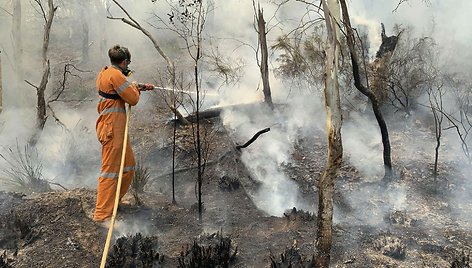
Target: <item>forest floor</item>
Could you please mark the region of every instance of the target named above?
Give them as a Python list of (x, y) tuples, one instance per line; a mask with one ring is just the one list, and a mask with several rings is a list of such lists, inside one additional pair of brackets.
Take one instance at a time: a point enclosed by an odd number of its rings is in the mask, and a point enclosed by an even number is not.
[[(315, 253), (316, 227), (316, 214), (288, 207), (284, 216), (271, 216), (258, 209), (250, 196), (258, 187), (258, 183), (240, 160), (240, 152), (234, 149), (234, 141), (218, 119), (205, 124), (213, 130), (212, 153), (207, 165), (203, 187), (204, 211), (200, 222), (195, 195), (196, 170), (188, 167), (192, 165), (191, 127), (180, 127), (177, 133), (177, 172), (175, 178), (176, 204), (172, 202), (169, 162), (171, 155), (171, 138), (160, 144), (153, 138), (166, 132), (166, 137), (171, 137), (172, 127), (159, 122), (135, 124), (131, 132), (135, 138), (135, 152), (147, 146), (148, 160), (157, 164), (150, 169), (153, 174), (144, 194), (140, 196), (143, 205), (131, 205), (120, 207), (115, 227), (108, 267), (179, 267), (179, 259), (189, 262), (190, 256), (187, 250), (192, 248), (195, 240), (200, 245), (218, 247), (236, 254), (227, 267), (289, 267), (287, 262), (292, 261), (292, 267), (304, 267)], [(472, 246), (472, 208), (471, 187), (463, 184), (468, 175), (462, 174), (449, 164), (442, 164), (437, 180), (431, 176), (431, 157), (418, 152), (416, 159), (402, 162), (401, 157), (410, 143), (423, 138), (405, 131), (390, 134), (397, 175), (388, 185), (373, 179), (366, 180), (353, 166), (344, 163), (336, 184), (334, 238), (331, 259), (331, 267), (472, 267), (469, 260)], [(95, 201), (96, 190), (82, 188), (28, 195), (0, 192), (0, 211), (4, 213), (0, 219), (0, 253), (3, 257), (0, 267), (99, 267), (108, 228), (91, 221)], [(299, 140), (292, 155), (292, 162), (281, 168), (298, 184), (301, 194), (317, 205), (317, 182), (326, 161), (325, 135), (321, 134)], [(118, 241), (120, 237), (132, 244), (126, 251)], [(391, 199), (401, 201), (404, 205), (397, 207), (392, 205)], [(154, 175), (158, 166), (161, 170), (159, 175)], [(223, 243), (228, 237), (231, 245)], [(142, 263), (132, 266), (133, 261)], [(130, 194), (126, 199), (134, 200)], [(143, 262), (154, 263), (146, 266)]]

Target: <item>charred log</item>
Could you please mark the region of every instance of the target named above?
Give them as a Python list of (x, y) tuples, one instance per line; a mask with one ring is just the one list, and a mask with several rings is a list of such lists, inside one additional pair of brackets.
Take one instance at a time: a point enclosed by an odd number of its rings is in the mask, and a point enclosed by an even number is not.
[(312, 260), (310, 260), (305, 258), (300, 254), (298, 249), (296, 247), (292, 246), (291, 248), (287, 248), (284, 252), (280, 254), (280, 259), (270, 254), (271, 264), (271, 268), (290, 268), (295, 267), (306, 268), (310, 268), (315, 267), (315, 265), (312, 258)]
[(237, 253), (237, 246), (233, 247), (231, 238), (225, 237), (219, 232), (218, 233), (206, 234), (200, 237), (200, 239), (195, 239), (191, 246), (187, 245), (185, 250), (181, 251), (181, 255), (178, 259), (179, 264), (178, 265), (179, 268), (196, 268), (230, 267), (230, 264), (235, 260)]
[[(201, 120), (205, 120), (219, 117), (223, 109), (223, 107), (218, 107), (216, 108), (211, 108), (206, 110), (200, 111), (199, 112), (199, 119)], [(191, 114), (178, 121), (180, 121), (185, 120), (183, 121), (194, 123), (198, 122), (197, 121), (197, 115), (195, 114)]]
[(156, 267), (159, 263), (163, 261), (163, 257), (157, 251), (157, 237), (143, 237), (139, 232), (134, 236), (128, 236), (119, 238), (116, 242), (108, 256), (106, 267), (110, 268), (115, 267), (140, 267), (147, 268)]
[[(254, 102), (252, 103), (238, 104), (219, 107), (211, 108), (201, 111), (199, 111), (199, 116), (200, 120), (218, 118), (224, 110), (231, 109), (243, 109), (241, 110), (250, 109), (255, 109), (253, 108), (258, 107), (263, 103), (261, 102)], [(197, 117), (195, 113), (189, 115), (184, 118), (187, 121), (192, 123), (196, 123), (196, 119)]]

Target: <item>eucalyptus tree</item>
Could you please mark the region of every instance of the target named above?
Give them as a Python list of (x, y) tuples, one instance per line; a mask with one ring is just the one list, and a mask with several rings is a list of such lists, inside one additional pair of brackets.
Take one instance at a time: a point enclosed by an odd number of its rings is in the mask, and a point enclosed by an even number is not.
[(338, 77), (339, 68), (340, 42), (341, 32), (339, 26), (341, 13), (338, 0), (321, 0), (323, 9), (327, 32), (327, 40), (325, 70), (324, 91), (326, 114), (326, 122), (328, 145), (328, 156), (327, 163), (319, 181), (318, 212), (318, 228), (316, 244), (315, 265), (318, 267), (329, 267), (333, 237), (332, 231), (333, 217), (333, 212), (334, 182), (341, 166), (343, 153), (341, 134), (342, 119)]

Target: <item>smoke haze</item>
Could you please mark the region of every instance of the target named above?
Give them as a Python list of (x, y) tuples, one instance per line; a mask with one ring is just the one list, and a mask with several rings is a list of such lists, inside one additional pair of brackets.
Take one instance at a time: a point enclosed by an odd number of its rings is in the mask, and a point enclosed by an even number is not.
[[(263, 109), (250, 111), (238, 110), (227, 110), (223, 116), (224, 125), (230, 130), (234, 140), (243, 143), (260, 130), (270, 126), (271, 131), (263, 135), (249, 147), (243, 151), (242, 160), (262, 186), (252, 197), (257, 206), (268, 214), (280, 216), (286, 209), (293, 207), (312, 210), (311, 202), (302, 198), (296, 184), (282, 172), (282, 166), (294, 160), (290, 157), (298, 138), (325, 132), (325, 113), (321, 88), (316, 93), (300, 88), (294, 88), (282, 78), (274, 76), (272, 71), (270, 79), (274, 102), (285, 104), (283, 110), (272, 112)], [(374, 55), (380, 44), (380, 22), (385, 23), (387, 35), (391, 35), (394, 24), (413, 25), (417, 36), (432, 35), (443, 49), (444, 57), (457, 64), (451, 64), (459, 71), (470, 70), (471, 55), (468, 48), (472, 40), (472, 31), (469, 25), (469, 13), (472, 8), (472, 1), (464, 0), (443, 1), (436, 0), (427, 5), (421, 1), (412, 0), (401, 5), (395, 13), (391, 11), (397, 7), (398, 0), (378, 1), (377, 0), (349, 1), (354, 27), (364, 26), (368, 29), (371, 46), (370, 54)], [(80, 186), (95, 187), (100, 165), (99, 146), (95, 136), (95, 102), (91, 102), (75, 110), (65, 105), (59, 108), (58, 116), (72, 133), (65, 131), (50, 118), (38, 146), (45, 168), (45, 177), (72, 187)], [(231, 59), (242, 59), (244, 72), (237, 86), (214, 86), (211, 90), (219, 89), (220, 99), (216, 101), (220, 106), (258, 101), (263, 98), (259, 70), (256, 61), (257, 36), (253, 24), (253, 7), (251, 1), (214, 1), (214, 13), (208, 19), (207, 31), (219, 40), (219, 50)], [(106, 19), (106, 7), (97, 5), (91, 12), (86, 12), (80, 20), (89, 23), (90, 62), (82, 63), (81, 67), (93, 73), (84, 84), (85, 90), (94, 91), (94, 75), (104, 65), (108, 64), (106, 49), (115, 44), (122, 44), (128, 47), (132, 53), (133, 63), (131, 67), (136, 73), (133, 79), (140, 81), (152, 81), (154, 74), (165, 70), (165, 64), (148, 39), (140, 32), (119, 21)], [(0, 23), (4, 100), (4, 111), (0, 116), (0, 146), (11, 147), (18, 140), (24, 142), (32, 133), (32, 127), (35, 123), (35, 90), (15, 76), (10, 29), (11, 17), (0, 10)], [(344, 122), (342, 130), (345, 160), (359, 171), (364, 181), (378, 181), (383, 174), (382, 147), (380, 133), (374, 119), (353, 112)], [(49, 56), (52, 64), (69, 60), (80, 65), (81, 26), (77, 25), (77, 5), (65, 0), (59, 9), (52, 27), (52, 36)], [(28, 80), (35, 84), (39, 83), (41, 72), (40, 52), (41, 48), (42, 18), (25, 3), (23, 20), (24, 66)], [(173, 34), (150, 26), (156, 24), (151, 11), (166, 17), (166, 9), (161, 9), (149, 1), (121, 1), (127, 10), (176, 55), (184, 55), (182, 47), (168, 45), (176, 38)], [(283, 21), (278, 27), (271, 28), (268, 37), (269, 47), (283, 30), (281, 26), (297, 24), (300, 14), (304, 14), (306, 6), (292, 3), (279, 11), (278, 20), (269, 20), (277, 8), (263, 1), (264, 14), (270, 26)], [(406, 199), (405, 188), (399, 187), (390, 192), (385, 201), (389, 205), (379, 207), (378, 217), (366, 217), (363, 221), (373, 225), (382, 223), (381, 216), (386, 208), (405, 209)], [(375, 196), (382, 200), (384, 193), (365, 187), (349, 197), (353, 207), (364, 207), (365, 196)], [(432, 152), (433, 140), (420, 140), (411, 145), (402, 157), (414, 156), (418, 151)], [(443, 153), (451, 160), (461, 149), (454, 134), (446, 134), (450, 144), (456, 144)], [(74, 160), (86, 165), (78, 180), (67, 175), (77, 173)], [(110, 13), (118, 18), (124, 16), (115, 6), (111, 6)], [(77, 49), (72, 52), (60, 50), (73, 45)], [(143, 102), (135, 109), (143, 109), (150, 102)], [(276, 67), (275, 59), (271, 58), (270, 70)], [(49, 87), (56, 87), (58, 82), (51, 79)], [(8, 1), (2, 0), (0, 6), (8, 8)], [(458, 199), (471, 198), (461, 194)], [(70, 146), (72, 136), (76, 145)]]

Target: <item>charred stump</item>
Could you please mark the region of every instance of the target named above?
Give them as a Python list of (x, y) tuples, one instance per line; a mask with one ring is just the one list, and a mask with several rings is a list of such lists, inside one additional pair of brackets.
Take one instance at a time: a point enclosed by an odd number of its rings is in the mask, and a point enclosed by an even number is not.
[(230, 267), (230, 264), (235, 260), (237, 252), (237, 247), (232, 246), (232, 241), (230, 237), (224, 237), (219, 231), (218, 233), (206, 234), (197, 239), (194, 240), (191, 246), (187, 245), (185, 249), (182, 250), (179, 258), (178, 259), (179, 264), (178, 265), (179, 268), (203, 268), (224, 267), (222, 268)]

